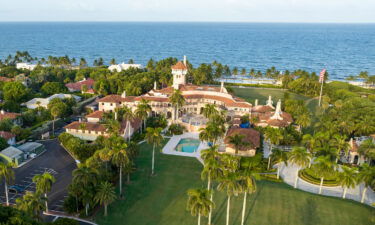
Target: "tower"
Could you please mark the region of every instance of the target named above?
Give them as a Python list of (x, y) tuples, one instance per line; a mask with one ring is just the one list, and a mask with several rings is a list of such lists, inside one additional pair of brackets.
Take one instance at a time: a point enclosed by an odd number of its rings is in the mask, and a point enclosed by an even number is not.
[(174, 89), (179, 89), (179, 85), (185, 85), (186, 83), (186, 75), (188, 70), (187, 69), (186, 56), (184, 56), (184, 61), (182, 62), (180, 61), (176, 64), (171, 67), (172, 71), (173, 79), (173, 85), (172, 85)]
[(282, 116), (280, 115), (282, 114), (281, 107), (281, 101), (279, 98), (279, 102), (278, 100), (276, 108), (274, 115), (270, 118), (272, 119), (283, 120)]

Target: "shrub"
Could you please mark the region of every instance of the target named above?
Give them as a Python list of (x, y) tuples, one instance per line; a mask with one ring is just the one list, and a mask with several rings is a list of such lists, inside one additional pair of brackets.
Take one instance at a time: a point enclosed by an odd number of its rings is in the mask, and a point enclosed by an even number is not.
[(158, 115), (160, 116), (150, 117), (148, 118), (146, 122), (147, 127), (152, 127), (154, 128), (159, 127), (163, 128), (163, 129), (167, 127), (167, 122), (166, 118), (162, 115)]
[(179, 135), (181, 135), (186, 129), (185, 127), (179, 124), (171, 124), (168, 129), (168, 134)]

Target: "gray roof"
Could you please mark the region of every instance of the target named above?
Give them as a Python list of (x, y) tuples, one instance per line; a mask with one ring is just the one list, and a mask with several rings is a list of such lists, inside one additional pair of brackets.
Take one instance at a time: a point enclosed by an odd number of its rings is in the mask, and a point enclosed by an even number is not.
[(37, 148), (43, 145), (41, 143), (33, 142), (27, 142), (17, 147), (20, 150), (24, 152), (27, 152), (32, 151)]
[(22, 155), (23, 153), (22, 151), (12, 146), (8, 147), (0, 152), (3, 155), (8, 157), (12, 159), (17, 157), (18, 156)]

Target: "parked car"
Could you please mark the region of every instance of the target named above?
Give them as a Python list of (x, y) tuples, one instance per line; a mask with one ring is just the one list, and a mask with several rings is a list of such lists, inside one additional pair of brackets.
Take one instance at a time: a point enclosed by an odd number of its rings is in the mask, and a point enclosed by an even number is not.
[(13, 185), (8, 187), (8, 192), (12, 193), (16, 193), (16, 194), (25, 192), (25, 188), (23, 186), (17, 185)]

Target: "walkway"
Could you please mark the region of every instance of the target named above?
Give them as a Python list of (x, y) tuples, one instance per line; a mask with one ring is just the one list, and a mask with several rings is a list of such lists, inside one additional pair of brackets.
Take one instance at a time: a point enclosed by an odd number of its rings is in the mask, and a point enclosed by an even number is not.
[(194, 157), (198, 159), (202, 164), (203, 162), (200, 156), (200, 152), (201, 150), (209, 148), (209, 147), (206, 143), (202, 142), (200, 144), (198, 147), (197, 151), (192, 153), (175, 151), (175, 149), (180, 140), (184, 138), (192, 138), (200, 140), (199, 139), (199, 133), (185, 133), (181, 135), (175, 135), (171, 137), (167, 144), (163, 147), (162, 152), (162, 153), (172, 155), (185, 156), (190, 157)]
[[(294, 186), (298, 166), (291, 164), (287, 166), (282, 162), (280, 172), (280, 176), (283, 178), (284, 182), (292, 186)], [(362, 194), (364, 187), (363, 183), (362, 185), (358, 185), (353, 189), (348, 189), (347, 191), (346, 198), (354, 200), (360, 202), (361, 200)], [(305, 181), (299, 178), (297, 184), (297, 188), (305, 191), (318, 194), (319, 190), (319, 185), (312, 184)], [(338, 197), (342, 197), (343, 193), (343, 189), (341, 186), (333, 187), (327, 187), (323, 186), (322, 191), (322, 195)], [(375, 202), (375, 193), (369, 187), (366, 192), (365, 201), (366, 204), (371, 205)]]

